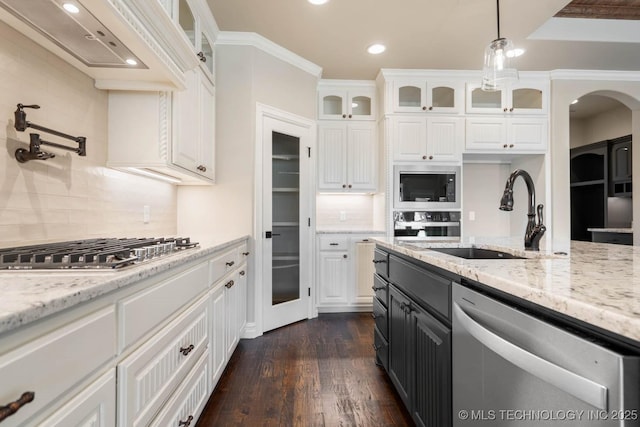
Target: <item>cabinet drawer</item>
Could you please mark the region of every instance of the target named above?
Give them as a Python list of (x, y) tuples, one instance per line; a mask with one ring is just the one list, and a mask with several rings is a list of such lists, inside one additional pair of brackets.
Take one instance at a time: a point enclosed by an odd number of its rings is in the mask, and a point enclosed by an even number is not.
[(374, 328), (374, 347), (376, 355), (376, 362), (382, 365), (387, 372), (389, 371), (388, 360), (389, 362), (389, 346), (388, 342), (384, 337), (377, 327)]
[(119, 351), (125, 349), (163, 322), (179, 309), (208, 288), (207, 278), (208, 272), (208, 264), (204, 262), (188, 270), (129, 297), (119, 302), (119, 313), (121, 333), (119, 335)]
[(114, 307), (110, 306), (87, 316), (5, 354), (0, 357), (0, 376), (2, 383), (0, 390), (0, 407), (19, 399), (24, 392), (34, 392), (36, 397), (2, 422), (2, 427), (27, 425), (27, 420), (64, 394), (73, 386), (113, 358), (116, 353), (116, 319)]
[(118, 389), (119, 425), (131, 427), (147, 425), (177, 387), (182, 383), (184, 378), (207, 348), (208, 337), (207, 330), (207, 316), (208, 298), (205, 296), (122, 362), (118, 367)]
[(375, 265), (375, 269), (376, 273), (384, 278), (388, 278), (388, 262), (389, 254), (386, 252), (376, 248), (374, 252), (374, 258), (373, 262)]
[(388, 338), (388, 321), (387, 310), (380, 302), (377, 298), (373, 298), (373, 315), (377, 329), (380, 331), (384, 338)]
[(348, 249), (348, 239), (345, 237), (341, 237), (322, 236), (320, 239), (320, 250), (322, 251), (335, 250), (339, 250), (344, 251)]
[(375, 299), (379, 300), (380, 303), (386, 307), (388, 306), (388, 282), (378, 275), (374, 274), (373, 286), (372, 287), (375, 295)]
[(107, 373), (83, 390), (75, 397), (37, 427), (111, 427), (116, 425), (116, 380), (115, 369), (110, 369)]
[(207, 362), (209, 355), (206, 351), (198, 361), (181, 386), (172, 397), (162, 411), (153, 422), (150, 426), (194, 426), (199, 418), (200, 414), (206, 403), (209, 396), (207, 384), (208, 370)]
[(409, 294), (420, 303), (425, 304), (450, 320), (451, 294), (451, 280), (441, 276), (437, 275), (393, 255), (389, 255), (389, 280), (405, 292)]
[(214, 284), (229, 272), (237, 268), (240, 262), (238, 248), (236, 248), (225, 252), (217, 256), (209, 262), (209, 285)]

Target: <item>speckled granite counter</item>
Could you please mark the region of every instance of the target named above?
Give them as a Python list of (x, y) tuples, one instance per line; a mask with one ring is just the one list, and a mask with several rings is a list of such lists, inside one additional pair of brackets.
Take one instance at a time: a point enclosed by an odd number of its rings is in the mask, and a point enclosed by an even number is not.
[(477, 247), (502, 250), (519, 255), (525, 254), (529, 259), (490, 260), (464, 259), (429, 250), (432, 246), (462, 246), (462, 244), (445, 244), (431, 245), (412, 242), (401, 242), (393, 239), (373, 238), (379, 245), (452, 272), (461, 276), (484, 284), (636, 341), (640, 344), (640, 247), (584, 242), (572, 242), (570, 256), (524, 252), (521, 241), (517, 242), (510, 241), (476, 242)]
[(188, 250), (120, 270), (84, 270), (76, 271), (64, 270), (0, 271), (0, 334), (34, 321), (106, 294), (196, 260), (204, 258), (214, 253), (236, 245), (246, 240), (247, 235), (221, 244), (200, 247)]

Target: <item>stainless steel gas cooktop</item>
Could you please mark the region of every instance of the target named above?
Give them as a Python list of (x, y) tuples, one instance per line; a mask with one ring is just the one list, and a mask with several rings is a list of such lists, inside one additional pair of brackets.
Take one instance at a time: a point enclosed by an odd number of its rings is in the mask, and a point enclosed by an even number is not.
[(196, 247), (199, 243), (191, 242), (190, 238), (155, 238), (101, 238), (61, 242), (1, 249), (0, 250), (0, 270), (68, 269), (117, 269)]

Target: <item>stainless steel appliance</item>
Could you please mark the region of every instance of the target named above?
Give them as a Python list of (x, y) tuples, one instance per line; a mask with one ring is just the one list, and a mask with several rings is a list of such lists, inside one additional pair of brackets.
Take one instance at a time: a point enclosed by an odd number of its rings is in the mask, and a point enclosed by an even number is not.
[(394, 165), (393, 209), (410, 209), (423, 210), (446, 209), (461, 209), (461, 190), (460, 167), (454, 166), (414, 165)]
[(454, 426), (539, 426), (543, 425), (564, 426), (640, 426), (640, 399), (638, 388), (640, 381), (640, 358), (629, 351), (613, 347), (594, 338), (551, 322), (454, 283), (453, 290), (452, 386)]
[(459, 211), (394, 211), (394, 235), (396, 239), (405, 240), (453, 241), (460, 241), (461, 215)]
[(156, 258), (173, 254), (180, 251), (197, 247), (198, 242), (191, 242), (190, 238), (155, 238), (101, 238), (51, 243), (0, 249), (0, 270), (68, 269), (118, 269)]

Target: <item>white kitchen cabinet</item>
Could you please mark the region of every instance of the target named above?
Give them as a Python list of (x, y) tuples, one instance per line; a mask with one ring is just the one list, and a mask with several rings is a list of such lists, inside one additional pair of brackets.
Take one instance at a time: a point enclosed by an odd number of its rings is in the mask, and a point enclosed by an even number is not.
[(322, 120), (375, 120), (376, 116), (376, 88), (374, 82), (358, 81), (322, 80), (318, 86), (318, 118)]
[(370, 311), (372, 307), (373, 255), (375, 244), (369, 241), (366, 235), (344, 234), (334, 234), (330, 235), (320, 235), (318, 239), (318, 247), (317, 304), (318, 312), (324, 312)]
[(37, 425), (39, 427), (112, 427), (116, 425), (116, 379), (115, 370), (111, 369), (72, 399), (66, 404), (43, 422)]
[(215, 179), (214, 169), (215, 165), (214, 152), (215, 90), (213, 85), (199, 68), (186, 73), (187, 79), (187, 90), (173, 93), (173, 109), (176, 113), (175, 130), (172, 140), (172, 160), (174, 164), (194, 174), (202, 176), (211, 182)]
[(208, 298), (204, 297), (199, 299), (196, 303), (147, 341), (118, 365), (118, 391), (119, 425), (133, 426), (147, 426), (158, 411), (173, 394), (198, 359), (208, 349)]
[(22, 426), (32, 423), (33, 418), (59, 404), (61, 397), (71, 392), (74, 387), (101, 369), (106, 369), (107, 364), (116, 356), (116, 314), (112, 305), (81, 317), (49, 333), (43, 335), (0, 356), (0, 376), (2, 383), (0, 390), (0, 404), (4, 406), (16, 401), (26, 392), (34, 393), (33, 400), (25, 404), (16, 412), (2, 422), (3, 426)]
[(431, 79), (425, 78), (397, 78), (392, 80), (393, 92), (393, 112), (404, 113), (404, 112), (417, 113), (434, 113), (457, 114), (462, 112), (464, 103), (464, 82), (455, 80), (451, 81), (435, 78)]
[(377, 148), (376, 125), (372, 122), (349, 123), (335, 122), (319, 124), (318, 165), (318, 191), (357, 192), (377, 191)]
[(464, 139), (464, 119), (456, 117), (439, 116), (435, 117), (423, 117), (413, 115), (409, 116), (393, 116), (392, 121), (392, 132), (394, 161), (461, 162), (461, 152)]
[(212, 392), (223, 373), (226, 364), (226, 328), (227, 306), (225, 288), (224, 283), (220, 283), (210, 292), (211, 309), (210, 340), (210, 381), (209, 388)]
[(509, 117), (511, 118), (466, 117), (466, 132), (465, 153), (515, 153), (524, 154), (529, 153), (533, 154), (546, 152), (548, 143), (548, 119), (542, 118)]
[(186, 73), (187, 81), (187, 90), (180, 92), (151, 92), (109, 91), (108, 136), (108, 155), (107, 166), (129, 172), (166, 180), (173, 183), (193, 185), (214, 183), (215, 147), (214, 129), (215, 117), (215, 91), (210, 81), (197, 69)]
[(467, 113), (495, 114), (504, 114), (509, 116), (518, 115), (544, 115), (548, 114), (549, 95), (550, 91), (548, 79), (522, 79), (505, 86), (504, 90), (494, 91), (483, 91), (478, 83), (467, 83), (466, 110)]

